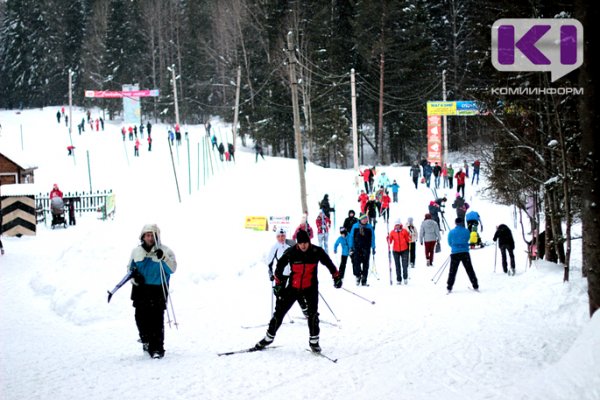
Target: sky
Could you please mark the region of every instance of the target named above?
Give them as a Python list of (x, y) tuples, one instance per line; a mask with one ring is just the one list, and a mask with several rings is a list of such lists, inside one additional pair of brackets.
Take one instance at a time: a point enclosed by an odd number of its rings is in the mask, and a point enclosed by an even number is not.
[[(348, 271), (342, 289), (335, 289), (327, 268), (319, 267), (322, 354), (338, 359), (337, 364), (308, 352), (308, 329), (299, 308), (294, 305), (276, 337), (273, 350), (219, 357), (217, 353), (250, 347), (263, 337), (270, 317), (272, 296), (265, 258), (276, 237), (273, 231), (254, 231), (243, 228), (246, 216), (290, 217), (292, 231), (302, 217), (296, 160), (267, 156), (256, 161), (251, 146), (237, 150), (235, 163), (225, 163), (203, 156), (210, 153), (203, 126), (184, 126), (190, 137), (170, 155), (165, 124), (153, 126), (153, 151), (148, 152), (144, 140), (139, 157), (133, 157), (133, 142), (121, 140), (119, 121), (107, 121), (105, 131), (69, 135), (64, 123), (56, 123), (57, 106), (30, 110), (0, 110), (0, 152), (36, 166), (34, 186), (23, 191), (47, 194), (55, 182), (65, 193), (111, 189), (117, 197), (115, 218), (101, 221), (96, 213), (77, 214), (77, 225), (65, 228), (39, 224), (35, 236), (2, 237), (5, 253), (0, 259), (0, 350), (4, 356), (0, 369), (0, 398), (5, 399), (44, 398), (63, 399), (184, 399), (197, 398), (220, 399), (401, 399), (600, 399), (600, 316), (589, 317), (586, 279), (581, 277), (581, 241), (574, 240), (570, 281), (562, 282), (563, 267), (539, 260), (528, 266), (521, 228), (510, 207), (496, 204), (480, 192), (485, 186), (485, 164), (479, 185), (466, 185), (466, 198), (483, 222), (482, 240), (491, 241), (496, 226), (502, 222), (511, 228), (516, 242), (516, 276), (505, 275), (494, 245), (470, 251), (481, 292), (472, 292), (464, 269), (460, 267), (452, 295), (446, 295), (447, 268), (437, 284), (432, 279), (450, 255), (445, 233), (433, 267), (426, 267), (423, 246), (418, 245), (416, 267), (409, 270), (409, 285), (390, 285), (390, 262), (384, 222), (376, 225), (375, 273), (369, 276), (370, 287), (357, 287)], [(163, 242), (175, 252), (179, 266), (171, 281), (171, 303), (165, 329), (165, 358), (156, 360), (143, 353), (138, 339), (128, 283), (107, 304), (107, 293), (125, 274), (131, 250), (139, 244), (139, 233), (146, 223), (158, 223)], [(328, 251), (337, 266), (341, 256), (332, 252), (338, 229), (350, 209), (358, 210), (355, 170), (324, 169), (309, 161), (306, 174), (310, 222), (314, 228), (319, 202), (326, 193), (335, 211)], [(423, 185), (414, 189), (406, 166), (379, 166), (400, 184), (400, 202), (391, 204), (391, 221), (413, 218), (419, 227), (433, 193)], [(231, 141), (230, 127), (217, 120), (211, 121), (219, 141)], [(439, 194), (454, 198), (454, 191), (440, 188)], [(2, 196), (22, 189), (1, 187)], [(75, 157), (66, 156), (71, 140), (75, 148)], [(73, 120), (79, 121), (85, 112), (76, 108)], [(472, 157), (452, 153), (453, 162)], [(454, 220), (454, 210), (447, 206), (448, 222)]]

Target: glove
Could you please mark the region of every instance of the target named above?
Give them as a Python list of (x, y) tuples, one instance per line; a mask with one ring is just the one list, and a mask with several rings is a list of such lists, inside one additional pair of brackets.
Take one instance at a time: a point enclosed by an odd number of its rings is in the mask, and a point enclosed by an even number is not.
[(333, 280), (334, 282), (334, 287), (337, 289), (341, 288), (342, 286), (343, 281), (341, 277), (341, 276), (338, 275), (336, 278), (335, 276)]
[(145, 279), (143, 275), (136, 269), (134, 269), (131, 274), (132, 278), (134, 284), (139, 286), (145, 284)]
[(376, 253), (376, 249), (374, 247), (373, 249), (373, 255), (377, 254)]
[(158, 250), (157, 248), (155, 255), (156, 253), (156, 257), (160, 260), (162, 260), (164, 256), (164, 254), (163, 250), (159, 248)]
[(349, 252), (349, 256), (352, 257), (354, 253), (354, 251), (352, 248)]
[(276, 297), (278, 297), (283, 288), (283, 285), (276, 285), (274, 286), (273, 287), (273, 292)]

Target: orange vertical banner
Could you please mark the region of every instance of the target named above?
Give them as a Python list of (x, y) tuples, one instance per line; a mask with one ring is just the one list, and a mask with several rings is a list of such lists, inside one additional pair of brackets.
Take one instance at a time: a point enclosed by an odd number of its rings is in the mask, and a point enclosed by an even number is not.
[(438, 162), (441, 166), (442, 156), (442, 126), (441, 117), (437, 115), (431, 115), (427, 117), (427, 158), (431, 163)]

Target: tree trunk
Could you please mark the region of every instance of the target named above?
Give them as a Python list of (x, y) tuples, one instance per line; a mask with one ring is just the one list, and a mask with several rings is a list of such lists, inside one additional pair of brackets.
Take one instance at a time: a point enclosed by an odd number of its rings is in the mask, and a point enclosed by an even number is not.
[[(598, 188), (598, 176), (600, 176), (600, 140), (595, 136), (600, 130), (599, 116), (597, 110), (599, 105), (598, 100), (598, 79), (592, 79), (597, 72), (593, 56), (597, 47), (597, 40), (589, 35), (585, 37), (584, 52), (584, 61), (579, 71), (580, 85), (585, 90), (585, 95), (580, 97), (579, 114), (582, 137), (581, 143), (583, 166), (582, 171), (583, 203), (582, 217), (583, 255), (583, 270), (588, 279), (589, 308), (591, 317), (600, 307), (600, 247), (597, 242), (600, 235), (600, 219), (598, 215), (600, 200), (600, 196)], [(576, 17), (589, 32), (592, 30), (591, 24), (597, 23), (599, 16), (597, 1), (577, 0), (576, 5), (577, 12)]]

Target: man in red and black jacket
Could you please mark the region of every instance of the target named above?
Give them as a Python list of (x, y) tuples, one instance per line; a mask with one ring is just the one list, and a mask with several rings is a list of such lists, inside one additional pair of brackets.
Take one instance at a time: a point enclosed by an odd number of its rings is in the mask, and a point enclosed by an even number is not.
[[(323, 248), (311, 244), (310, 239), (306, 231), (300, 230), (296, 237), (297, 244), (287, 249), (277, 263), (273, 290), (277, 300), (274, 313), (268, 327), (265, 337), (256, 344), (256, 349), (262, 349), (271, 344), (286, 314), (298, 299), (304, 298), (307, 306), (309, 334), (309, 347), (316, 352), (320, 352), (319, 337), (318, 299), (319, 297), (317, 271), (319, 262), (326, 266), (332, 275), (336, 289), (342, 287), (342, 279), (336, 267)], [(286, 283), (283, 273), (288, 264), (291, 271)]]

